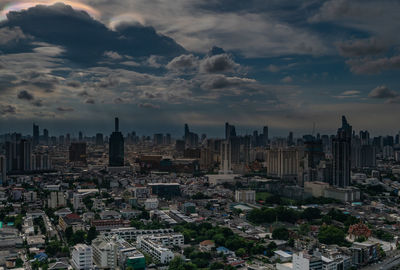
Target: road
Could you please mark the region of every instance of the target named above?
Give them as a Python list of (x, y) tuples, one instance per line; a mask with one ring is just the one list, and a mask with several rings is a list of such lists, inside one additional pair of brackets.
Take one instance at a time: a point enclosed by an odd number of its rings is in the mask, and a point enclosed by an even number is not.
[(383, 270), (390, 270), (395, 267), (398, 266), (400, 266), (400, 255), (396, 255), (395, 257), (391, 256), (387, 258), (380, 263), (378, 263), (364, 267), (362, 270), (378, 270), (376, 269)]

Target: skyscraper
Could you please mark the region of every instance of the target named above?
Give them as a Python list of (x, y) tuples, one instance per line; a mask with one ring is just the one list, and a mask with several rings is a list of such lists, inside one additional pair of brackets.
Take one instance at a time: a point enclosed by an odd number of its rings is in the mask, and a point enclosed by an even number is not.
[(86, 157), (87, 157), (86, 150), (86, 142), (73, 142), (69, 147), (69, 161), (72, 162), (80, 162), (85, 163), (87, 162)]
[(4, 185), (5, 183), (6, 185), (6, 160), (5, 156), (0, 155), (0, 186)]
[(124, 140), (123, 136), (121, 132), (119, 132), (119, 119), (115, 117), (115, 130), (111, 135), (109, 141), (109, 166), (113, 167), (124, 166)]
[(101, 133), (97, 133), (96, 136), (96, 145), (98, 146), (102, 146), (104, 143), (103, 134)]
[(264, 126), (263, 129), (263, 145), (266, 146), (268, 145), (269, 141), (268, 126)]
[(45, 145), (48, 145), (49, 141), (49, 133), (47, 129), (44, 129), (43, 132), (43, 141)]
[(351, 167), (351, 145), (352, 127), (348, 123), (345, 117), (346, 116), (342, 116), (342, 127), (338, 129), (336, 137), (332, 140), (333, 164), (333, 185), (339, 187), (346, 187), (350, 185), (351, 179), (350, 173)]
[(33, 139), (32, 144), (33, 142), (33, 147), (37, 146), (39, 143), (39, 126), (35, 124), (33, 124)]
[(227, 121), (225, 124), (225, 139), (228, 140), (232, 137), (236, 137), (236, 132), (235, 127), (234, 125), (230, 125)]

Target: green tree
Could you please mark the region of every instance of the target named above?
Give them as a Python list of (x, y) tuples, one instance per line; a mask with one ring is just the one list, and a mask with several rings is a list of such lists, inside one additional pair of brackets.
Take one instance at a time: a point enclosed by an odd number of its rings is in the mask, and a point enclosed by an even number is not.
[(240, 248), (235, 252), (237, 256), (242, 257), (246, 254), (246, 250), (244, 248)]
[(272, 237), (275, 239), (284, 240), (288, 240), (289, 238), (289, 230), (284, 227), (280, 227), (273, 230)]
[(92, 226), (91, 228), (90, 226), (89, 232), (88, 230), (86, 241), (89, 243), (87, 244), (91, 244), (92, 241), (97, 237), (98, 233), (96, 230), (96, 228)]
[(321, 226), (320, 229), (318, 236), (318, 239), (321, 243), (329, 245), (334, 244), (340, 245), (344, 245), (346, 244), (344, 231), (339, 228), (336, 227), (331, 225), (326, 225), (328, 226)]

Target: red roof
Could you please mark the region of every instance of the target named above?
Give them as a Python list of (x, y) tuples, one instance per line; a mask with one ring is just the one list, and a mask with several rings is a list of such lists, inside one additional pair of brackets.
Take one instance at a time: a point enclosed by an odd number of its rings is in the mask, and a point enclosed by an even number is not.
[(67, 219), (81, 219), (79, 215), (75, 213), (72, 213), (65, 216)]

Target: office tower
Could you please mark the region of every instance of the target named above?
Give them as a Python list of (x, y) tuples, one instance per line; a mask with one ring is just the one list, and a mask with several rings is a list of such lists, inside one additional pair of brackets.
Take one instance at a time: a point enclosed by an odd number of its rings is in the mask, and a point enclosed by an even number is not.
[(269, 143), (269, 137), (268, 130), (268, 126), (264, 126), (263, 129), (263, 135), (262, 133), (263, 139), (263, 146), (267, 146)]
[(78, 140), (81, 142), (83, 139), (83, 134), (80, 130), (79, 133), (78, 137), (79, 135)]
[(304, 163), (304, 181), (318, 181), (318, 170), (321, 160), (322, 162), (325, 158), (325, 154), (323, 151), (322, 141), (321, 139), (317, 139), (313, 137), (306, 140), (304, 142), (304, 158), (305, 156)]
[(231, 150), (231, 145), (229, 140), (228, 140), (221, 142), (221, 162), (220, 173), (227, 174), (232, 173)]
[(98, 146), (102, 146), (104, 143), (103, 134), (101, 133), (97, 133), (96, 136), (96, 145)]
[(6, 185), (7, 180), (6, 177), (6, 157), (2, 155), (0, 155), (0, 186)]
[(43, 132), (43, 143), (46, 145), (50, 144), (49, 143), (49, 133), (47, 129), (44, 129)]
[(65, 137), (62, 135), (60, 135), (59, 138), (59, 143), (60, 145), (64, 145), (65, 143)]
[(374, 146), (370, 145), (362, 145), (361, 148), (361, 155), (360, 153), (361, 159), (361, 166), (362, 168), (367, 167), (376, 167), (376, 149)]
[(361, 144), (362, 145), (369, 145), (370, 143), (370, 135), (368, 131), (366, 130), (364, 131), (360, 131), (359, 136), (360, 136)]
[(386, 136), (383, 139), (383, 147), (386, 146), (394, 146), (394, 137), (392, 136), (388, 136), (390, 135)]
[(183, 140), (176, 140), (175, 150), (178, 152), (179, 152), (183, 153), (185, 149), (185, 141)]
[(292, 146), (294, 144), (293, 137), (293, 132), (289, 132), (289, 134), (287, 140), (287, 144), (288, 146)]
[(109, 142), (109, 166), (113, 167), (124, 166), (124, 139), (122, 134), (119, 130), (119, 119), (115, 117), (115, 131), (110, 135)]
[(22, 171), (27, 171), (31, 170), (31, 160), (32, 150), (32, 146), (31, 142), (25, 139), (21, 139), (18, 144), (17, 142), (18, 159), (18, 163), (17, 170)]
[(342, 116), (342, 127), (338, 129), (336, 137), (332, 140), (333, 162), (333, 185), (339, 187), (347, 187), (351, 182), (350, 169), (351, 171), (351, 145), (352, 127), (348, 123), (345, 117), (346, 116)]
[(188, 147), (197, 147), (199, 139), (198, 135), (196, 133), (190, 132), (188, 125), (189, 124), (185, 124), (185, 126), (184, 131), (185, 129), (184, 140), (187, 148)]
[(168, 133), (167, 133), (164, 138), (164, 144), (166, 145), (170, 145), (171, 143), (171, 135)]
[(69, 161), (72, 162), (80, 162), (85, 163), (87, 162), (86, 157), (87, 156), (86, 151), (86, 143), (84, 142), (73, 142), (69, 147)]
[(65, 143), (68, 147), (70, 145), (71, 141), (71, 137), (69, 133), (67, 134), (66, 135)]
[(33, 142), (33, 147), (37, 146), (39, 143), (39, 126), (35, 124), (33, 124), (33, 139), (32, 144)]
[(351, 146), (351, 168), (360, 168), (361, 166), (361, 150), (362, 144), (361, 140), (358, 136), (354, 136), (352, 137)]
[(400, 144), (400, 133), (396, 135), (395, 138), (395, 144), (398, 145)]
[(159, 134), (154, 134), (153, 137), (153, 144), (156, 145), (161, 145), (163, 144), (163, 140), (164, 136), (162, 133), (157, 133)]
[(227, 121), (225, 124), (225, 139), (227, 140), (231, 137), (236, 137), (236, 132), (235, 127), (234, 125), (230, 125)]

